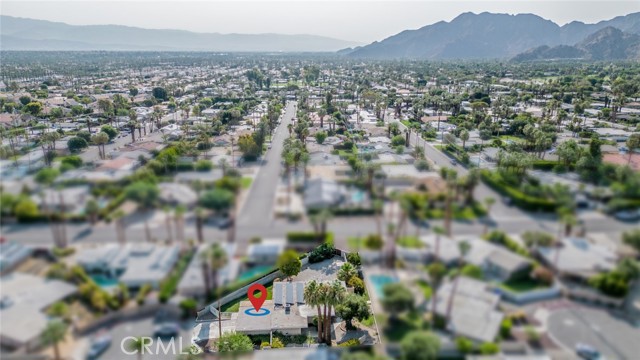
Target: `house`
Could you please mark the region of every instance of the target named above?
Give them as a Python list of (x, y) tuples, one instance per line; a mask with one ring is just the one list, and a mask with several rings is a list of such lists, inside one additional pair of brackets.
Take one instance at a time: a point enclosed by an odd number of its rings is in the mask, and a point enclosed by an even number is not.
[(81, 250), (76, 256), (77, 263), (84, 268), (88, 274), (99, 274), (112, 279), (116, 279), (130, 288), (138, 288), (143, 285), (148, 284), (157, 289), (161, 281), (165, 279), (179, 258), (179, 245), (129, 244), (125, 245), (113, 244), (108, 244), (97, 247)]
[(196, 203), (198, 199), (197, 194), (188, 186), (183, 184), (175, 183), (159, 183), (158, 188), (160, 193), (159, 197), (162, 202), (169, 205), (176, 206), (180, 205), (189, 208), (193, 207)]
[[(447, 324), (447, 329), (457, 336), (462, 336), (477, 342), (492, 342), (498, 333), (504, 314), (496, 309), (499, 302), (500, 296), (492, 292), (484, 282), (463, 276), (458, 278), (457, 288), (454, 294), (454, 281), (449, 281), (440, 286), (436, 296), (429, 301), (436, 301), (435, 307), (437, 316), (446, 317), (449, 304), (451, 307), (450, 320)], [(429, 308), (434, 305), (429, 304)]]
[[(204, 296), (205, 292), (204, 280), (202, 264), (204, 253), (209, 249), (209, 245), (200, 245), (195, 255), (189, 264), (178, 285), (178, 293), (186, 297), (200, 297)], [(225, 266), (217, 271), (217, 283), (220, 287), (236, 279), (240, 265), (240, 261), (233, 257), (229, 256)], [(235, 244), (225, 244), (224, 249), (226, 254), (235, 254)]]
[(598, 244), (593, 243), (585, 238), (570, 237), (562, 239), (560, 247), (540, 247), (537, 251), (542, 261), (549, 267), (558, 270), (562, 276), (579, 280), (585, 281), (593, 276), (603, 272), (609, 271), (615, 268), (618, 257), (614, 250)]
[(87, 203), (91, 198), (89, 186), (74, 186), (58, 190), (49, 188), (43, 190), (41, 194), (31, 196), (32, 200), (36, 203), (41, 210), (62, 211), (69, 214), (83, 214)]
[(320, 178), (308, 180), (305, 186), (303, 197), (304, 204), (307, 209), (322, 209), (334, 207), (340, 204), (345, 199), (347, 194), (346, 189), (343, 185), (338, 184), (337, 181)]
[(32, 249), (20, 243), (13, 241), (8, 241), (4, 238), (0, 238), (0, 274), (6, 273), (10, 271), (16, 267), (28, 258), (32, 254)]
[(0, 288), (2, 292), (0, 299), (0, 324), (4, 324), (0, 329), (0, 345), (3, 349), (14, 349), (23, 348), (28, 352), (37, 348), (41, 343), (41, 333), (46, 327), (50, 319), (45, 312), (48, 307), (55, 303), (71, 296), (76, 292), (76, 287), (63, 281), (47, 279), (38, 276), (17, 272), (0, 277)]
[(279, 256), (284, 250), (286, 246), (286, 241), (283, 239), (262, 239), (260, 243), (250, 244), (247, 250), (247, 262), (250, 264), (266, 264), (271, 265), (275, 264)]

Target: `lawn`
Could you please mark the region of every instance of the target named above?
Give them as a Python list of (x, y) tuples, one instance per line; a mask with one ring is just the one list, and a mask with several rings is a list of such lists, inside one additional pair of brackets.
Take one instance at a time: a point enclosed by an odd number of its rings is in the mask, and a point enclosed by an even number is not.
[(402, 315), (394, 320), (388, 319), (383, 327), (383, 331), (385, 338), (391, 342), (399, 342), (407, 335), (416, 331), (427, 330), (429, 326), (428, 322), (424, 321), (422, 315), (416, 311), (411, 313)]
[[(240, 303), (243, 301), (249, 301), (248, 297), (247, 296), (243, 296), (236, 299), (222, 306), (222, 312), (237, 312), (239, 311)], [(273, 296), (273, 283), (271, 283), (266, 286), (267, 292), (267, 299), (265, 300), (271, 300)]]
[(362, 249), (365, 248), (365, 238), (361, 237), (351, 237), (347, 238), (347, 244), (349, 248), (354, 250), (358, 249)]
[(548, 286), (532, 279), (528, 279), (523, 279), (511, 280), (500, 284), (500, 287), (504, 289), (515, 293), (519, 293), (545, 288)]
[(241, 186), (243, 189), (247, 189), (251, 186), (253, 179), (254, 178), (248, 177), (244, 177), (242, 178), (241, 179)]
[(431, 298), (432, 293), (432, 289), (428, 283), (426, 281), (422, 280), (417, 280), (416, 283), (416, 285), (420, 288), (423, 293), (423, 294), (427, 300)]
[(399, 238), (397, 244), (402, 247), (407, 248), (418, 249), (423, 247), (424, 245), (419, 239), (414, 236), (407, 236)]

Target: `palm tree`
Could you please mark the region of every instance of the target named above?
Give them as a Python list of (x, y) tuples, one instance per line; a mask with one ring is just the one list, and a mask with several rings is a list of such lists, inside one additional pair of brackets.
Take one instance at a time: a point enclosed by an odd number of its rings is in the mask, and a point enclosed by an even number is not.
[(454, 299), (457, 292), (457, 289), (460, 277), (462, 276), (462, 271), (465, 260), (467, 255), (471, 249), (471, 245), (466, 241), (461, 241), (458, 245), (460, 256), (458, 259), (458, 272), (455, 279), (453, 286), (452, 292), (448, 300), (446, 315), (447, 321), (450, 321), (451, 312)]
[[(228, 258), (226, 252), (218, 243), (214, 243), (208, 251), (209, 257), (209, 265), (211, 269), (212, 274), (213, 286), (213, 292), (217, 297), (218, 287), (218, 274), (219, 270), (225, 267), (228, 261)], [(220, 298), (218, 298), (218, 309), (219, 317), (218, 315), (219, 334), (222, 335), (221, 316), (221, 305)]]
[(145, 348), (150, 345), (148, 342), (149, 341), (147, 337), (134, 337), (127, 345), (128, 350), (132, 352), (134, 351), (136, 352), (138, 356), (138, 360), (142, 360), (143, 355), (144, 351)]
[(488, 197), (484, 199), (484, 201), (487, 213), (485, 223), (483, 234), (486, 234), (488, 231), (488, 217), (490, 217), (491, 211), (492, 206), (495, 204), (496, 199), (492, 197)]
[(326, 239), (327, 227), (327, 223), (332, 217), (332, 213), (327, 209), (323, 209), (317, 213), (310, 216), (310, 220), (314, 228), (314, 232), (316, 233), (316, 236), (319, 241), (323, 241)]
[(109, 137), (106, 133), (102, 132), (99, 133), (91, 137), (91, 141), (98, 147), (99, 155), (100, 158), (103, 159), (106, 157), (105, 149), (105, 145), (109, 142)]
[(59, 320), (53, 320), (48, 322), (45, 328), (41, 334), (41, 340), (43, 344), (47, 346), (52, 344), (54, 351), (54, 360), (60, 360), (60, 356), (59, 343), (65, 339), (67, 330), (67, 325), (63, 322)]
[(443, 180), (445, 180), (446, 186), (446, 190), (445, 197), (446, 201), (445, 222), (445, 227), (447, 236), (451, 236), (452, 205), (453, 190), (456, 188), (457, 180), (457, 173), (455, 170), (444, 167), (440, 168), (440, 175)]
[(343, 301), (346, 295), (346, 290), (338, 280), (337, 280), (329, 284), (324, 284), (327, 288), (325, 300), (325, 305), (326, 303), (328, 311), (326, 314), (325, 319), (325, 341), (329, 346), (331, 343), (331, 313), (332, 309)]
[(195, 218), (196, 232), (198, 243), (201, 244), (204, 242), (203, 230), (204, 218), (204, 211), (201, 207), (197, 207), (195, 210)]
[(432, 324), (435, 323), (436, 309), (437, 297), (437, 293), (442, 280), (446, 273), (446, 268), (441, 262), (435, 262), (430, 264), (427, 269), (433, 292), (431, 300), (432, 309), (431, 310), (431, 316)]
[(169, 207), (165, 206), (163, 209), (165, 213), (165, 222), (167, 233), (168, 238), (168, 242), (171, 243), (173, 242), (173, 237), (171, 223), (171, 210)]
[(323, 319), (321, 307), (322, 303), (323, 291), (322, 285), (313, 280), (308, 283), (304, 289), (303, 296), (306, 304), (313, 307), (314, 305), (317, 309), (318, 315), (317, 319), (318, 335), (318, 339), (319, 343), (323, 342), (324, 337), (323, 334)]

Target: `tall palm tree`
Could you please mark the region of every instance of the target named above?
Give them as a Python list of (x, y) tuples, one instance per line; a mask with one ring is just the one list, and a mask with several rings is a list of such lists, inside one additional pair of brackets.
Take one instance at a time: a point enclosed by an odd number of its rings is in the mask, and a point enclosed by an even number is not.
[(488, 217), (490, 217), (491, 211), (492, 206), (494, 205), (496, 201), (494, 197), (488, 197), (484, 199), (485, 206), (487, 214), (486, 215), (487, 219), (485, 220), (485, 224), (483, 232), (485, 235), (488, 231)]
[(323, 241), (326, 239), (327, 227), (327, 223), (332, 217), (332, 213), (327, 209), (323, 209), (317, 213), (310, 216), (310, 220), (314, 228), (314, 232), (315, 232), (318, 240)]
[(441, 178), (445, 181), (446, 185), (445, 202), (446, 200), (445, 223), (445, 227), (447, 236), (451, 236), (452, 207), (453, 190), (456, 188), (457, 182), (457, 173), (455, 170), (444, 167), (440, 168), (440, 174)]
[(201, 207), (197, 207), (195, 210), (195, 218), (196, 232), (198, 243), (201, 244), (204, 242), (203, 228), (204, 222), (204, 211)]
[(327, 305), (328, 311), (325, 318), (325, 329), (324, 327), (325, 335), (325, 341), (329, 346), (331, 343), (331, 312), (336, 306), (344, 301), (346, 295), (346, 291), (340, 282), (336, 280), (330, 284), (325, 284), (327, 287), (325, 301)]
[(211, 285), (210, 262), (210, 249), (206, 249), (199, 253), (199, 259), (200, 261), (203, 278), (204, 289), (205, 299), (209, 299), (212, 293), (211, 289)]
[(323, 342), (324, 337), (323, 328), (323, 319), (321, 306), (322, 304), (322, 296), (323, 296), (321, 284), (313, 280), (308, 283), (304, 289), (303, 296), (306, 304), (313, 307), (314, 305), (317, 309), (318, 317), (317, 316), (318, 339), (319, 343)]
[(54, 360), (60, 360), (60, 356), (59, 343), (65, 339), (67, 330), (67, 325), (63, 322), (59, 320), (53, 320), (48, 322), (44, 330), (42, 331), (41, 336), (42, 343), (45, 345), (52, 345), (54, 350)]
[(169, 244), (173, 242), (173, 237), (171, 223), (171, 210), (169, 207), (165, 206), (163, 209), (165, 213), (165, 224), (167, 232), (168, 240)]
[[(214, 243), (209, 250), (209, 258), (212, 275), (213, 285), (213, 293), (217, 295), (218, 289), (218, 274), (219, 270), (226, 266), (228, 259), (226, 252), (218, 243)], [(218, 315), (219, 334), (222, 335), (221, 316), (221, 304), (219, 296), (218, 299), (218, 309), (219, 317)]]
[(446, 267), (442, 263), (438, 262), (434, 262), (428, 266), (427, 270), (428, 272), (431, 285), (433, 291), (431, 301), (431, 313), (432, 325), (435, 321), (438, 290), (442, 281), (442, 280), (446, 273)]

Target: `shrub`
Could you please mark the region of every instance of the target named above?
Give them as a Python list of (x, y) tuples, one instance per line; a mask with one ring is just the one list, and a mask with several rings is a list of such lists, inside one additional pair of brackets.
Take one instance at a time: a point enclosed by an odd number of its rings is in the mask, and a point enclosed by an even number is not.
[(486, 342), (482, 344), (481, 344), (479, 348), (480, 353), (483, 355), (490, 355), (497, 354), (499, 351), (499, 345), (495, 343), (491, 342)]
[(42, 184), (50, 184), (60, 175), (60, 171), (58, 169), (52, 168), (43, 168), (36, 173), (34, 180), (39, 183)]
[(552, 271), (547, 268), (543, 266), (537, 266), (533, 271), (531, 275), (532, 278), (546, 285), (550, 285), (554, 283), (553, 282), (554, 276)]
[(474, 346), (472, 341), (464, 337), (457, 337), (455, 341), (456, 343), (456, 347), (459, 352), (463, 354), (467, 354), (472, 352), (473, 350), (473, 346)]
[(354, 292), (359, 295), (363, 295), (365, 291), (365, 286), (363, 280), (357, 277), (353, 277), (348, 281), (347, 285), (350, 287), (354, 288)]
[(276, 349), (280, 348), (284, 348), (285, 346), (280, 338), (276, 337), (274, 337), (271, 343), (271, 348)]
[(391, 143), (392, 147), (403, 146), (405, 145), (405, 136), (403, 135), (396, 135), (391, 139)]
[(359, 254), (360, 253), (350, 253), (348, 254), (347, 255), (347, 261), (356, 267), (362, 266), (361, 265), (361, 258)]
[(71, 247), (64, 248), (54, 247), (52, 250), (53, 255), (58, 258), (66, 257), (71, 255), (75, 253), (75, 248), (71, 248)]
[(338, 346), (341, 347), (348, 347), (359, 346), (361, 345), (359, 341), (360, 340), (353, 338), (355, 339), (350, 339), (346, 341), (339, 344)]
[(290, 242), (314, 242), (318, 240), (318, 236), (319, 235), (314, 232), (291, 232), (287, 233), (287, 241)]
[(196, 171), (210, 171), (213, 167), (213, 165), (211, 161), (202, 159), (204, 160), (199, 160), (196, 162), (194, 167)]
[(490, 187), (502, 195), (510, 198), (514, 204), (524, 209), (534, 211), (545, 211), (549, 212), (553, 211), (557, 208), (557, 204), (553, 201), (538, 197), (531, 196), (524, 193), (518, 189), (511, 186), (496, 172), (495, 172), (485, 170), (481, 172), (481, 179)]
[(24, 198), (17, 203), (14, 208), (14, 213), (18, 221), (22, 222), (26, 222), (33, 221), (39, 218), (40, 213), (37, 206), (32, 200), (28, 198)]
[(324, 243), (319, 246), (310, 252), (309, 257), (309, 263), (317, 263), (322, 261), (328, 259), (332, 258), (335, 254), (335, 248), (330, 244)]
[(500, 334), (503, 339), (507, 339), (511, 337), (512, 322), (509, 318), (505, 318), (501, 323), (500, 328)]
[(82, 158), (79, 156), (75, 155), (71, 155), (66, 157), (62, 158), (61, 162), (63, 165), (66, 164), (73, 166), (73, 168), (78, 168), (82, 166), (83, 162)]
[(152, 288), (150, 284), (145, 284), (140, 288), (136, 297), (136, 302), (137, 300), (138, 305), (142, 305), (145, 303), (146, 297), (150, 292), (151, 292)]

